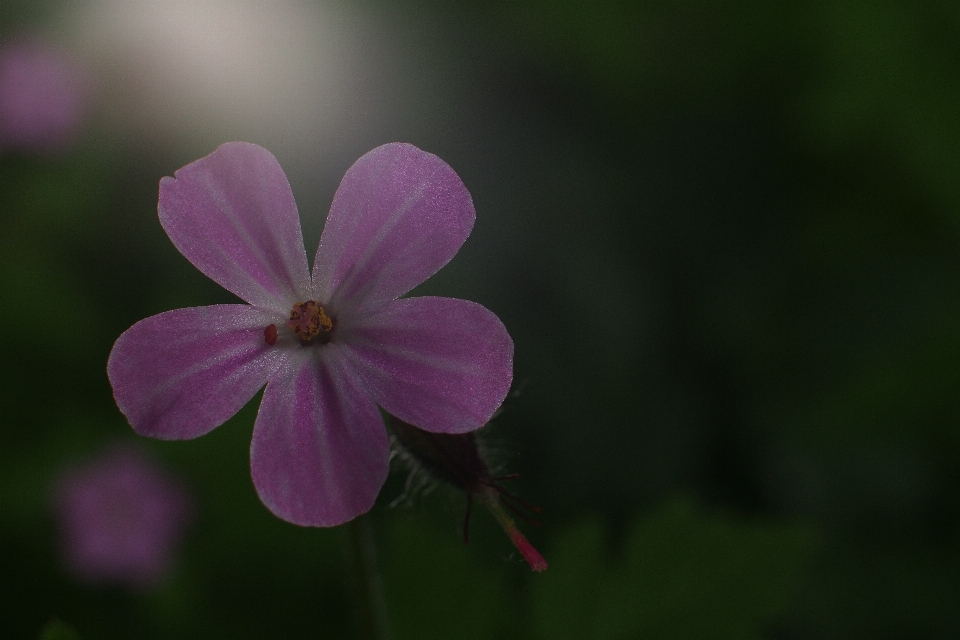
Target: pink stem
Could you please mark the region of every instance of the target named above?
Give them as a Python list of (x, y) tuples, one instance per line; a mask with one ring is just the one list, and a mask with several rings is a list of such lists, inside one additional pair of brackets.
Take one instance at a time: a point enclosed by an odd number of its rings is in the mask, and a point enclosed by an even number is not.
[(500, 498), (496, 491), (487, 489), (478, 496), (491, 513), (497, 520), (508, 535), (515, 546), (534, 571), (541, 572), (547, 569), (548, 564), (542, 556), (529, 542), (518, 529), (513, 521), (503, 508), (500, 502)]

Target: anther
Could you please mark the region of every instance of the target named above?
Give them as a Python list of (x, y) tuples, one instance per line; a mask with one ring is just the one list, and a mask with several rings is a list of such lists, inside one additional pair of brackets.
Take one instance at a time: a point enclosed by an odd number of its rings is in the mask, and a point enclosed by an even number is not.
[(275, 344), (278, 336), (277, 329), (275, 324), (270, 324), (264, 331), (264, 339), (265, 343), (271, 346)]

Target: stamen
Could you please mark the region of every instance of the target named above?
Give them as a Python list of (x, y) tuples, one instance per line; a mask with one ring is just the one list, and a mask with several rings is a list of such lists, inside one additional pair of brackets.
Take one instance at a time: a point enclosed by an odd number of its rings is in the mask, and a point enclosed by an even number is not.
[(333, 321), (326, 313), (323, 307), (313, 300), (294, 304), (287, 324), (296, 335), (304, 342), (308, 342), (320, 335), (328, 340), (333, 327)]

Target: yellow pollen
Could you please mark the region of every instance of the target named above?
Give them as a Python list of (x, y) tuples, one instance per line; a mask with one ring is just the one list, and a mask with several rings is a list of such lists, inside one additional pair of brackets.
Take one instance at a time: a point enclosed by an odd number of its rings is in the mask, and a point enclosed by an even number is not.
[(322, 332), (329, 333), (333, 327), (333, 321), (316, 301), (310, 300), (305, 302), (295, 304), (291, 310), (290, 319), (287, 324), (296, 335), (303, 341), (310, 341)]

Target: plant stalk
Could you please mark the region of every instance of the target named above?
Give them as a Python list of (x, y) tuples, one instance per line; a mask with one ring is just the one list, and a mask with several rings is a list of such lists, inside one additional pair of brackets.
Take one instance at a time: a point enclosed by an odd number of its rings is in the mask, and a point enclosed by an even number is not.
[(347, 543), (345, 548), (348, 572), (351, 576), (351, 583), (355, 604), (355, 614), (359, 637), (363, 640), (390, 640), (392, 637), (389, 631), (386, 606), (381, 578), (376, 565), (376, 552), (370, 514), (363, 514), (351, 521), (347, 527)]

